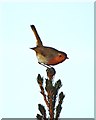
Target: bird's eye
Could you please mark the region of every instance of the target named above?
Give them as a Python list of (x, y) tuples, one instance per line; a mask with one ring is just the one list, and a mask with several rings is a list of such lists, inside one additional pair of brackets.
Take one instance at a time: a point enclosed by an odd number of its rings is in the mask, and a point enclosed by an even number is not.
[(61, 53), (59, 56), (60, 57), (62, 57)]

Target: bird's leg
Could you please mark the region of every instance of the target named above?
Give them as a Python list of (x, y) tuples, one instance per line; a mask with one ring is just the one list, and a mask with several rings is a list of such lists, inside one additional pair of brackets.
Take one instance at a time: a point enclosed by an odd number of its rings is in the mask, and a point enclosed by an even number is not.
[(42, 65), (47, 68), (51, 68), (51, 66), (38, 62), (41, 66)]

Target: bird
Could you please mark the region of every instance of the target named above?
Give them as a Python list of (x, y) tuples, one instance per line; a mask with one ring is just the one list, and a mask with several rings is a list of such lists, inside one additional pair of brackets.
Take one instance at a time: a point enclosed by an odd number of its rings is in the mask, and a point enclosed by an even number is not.
[(60, 51), (52, 47), (44, 46), (38, 33), (36, 29), (35, 25), (30, 25), (31, 28), (35, 36), (36, 40), (36, 47), (30, 48), (31, 49), (35, 51), (36, 52), (37, 60), (38, 58), (38, 63), (46, 67), (50, 67), (58, 64), (61, 63), (67, 59), (69, 59), (66, 53), (62, 51)]

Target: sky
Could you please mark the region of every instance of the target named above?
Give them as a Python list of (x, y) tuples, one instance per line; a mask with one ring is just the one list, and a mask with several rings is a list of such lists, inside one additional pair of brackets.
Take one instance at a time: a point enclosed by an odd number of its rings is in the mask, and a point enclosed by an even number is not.
[(33, 51), (28, 48), (36, 46), (36, 41), (33, 33), (30, 27), (33, 23), (35, 25), (44, 45), (47, 46), (53, 47), (59, 50), (66, 52), (68, 55), (69, 59), (62, 63), (53, 67), (56, 69), (56, 74), (54, 78), (54, 83), (59, 79), (61, 79), (63, 85), (59, 92), (63, 91), (65, 95), (64, 101), (62, 107), (63, 107), (60, 116), (62, 118), (94, 118), (94, 3), (92, 2), (58, 2), (57, 3), (53, 2), (46, 3), (42, 2), (19, 2), (14, 3), (10, 2), (2, 2), (0, 5), (0, 67), (0, 112), (1, 118), (35, 118), (37, 113), (39, 113), (38, 108), (38, 103), (45, 105), (42, 95), (40, 94), (40, 90), (36, 79), (38, 74), (41, 74), (42, 77), (46, 78), (46, 68), (38, 64), (36, 56), (34, 51)]

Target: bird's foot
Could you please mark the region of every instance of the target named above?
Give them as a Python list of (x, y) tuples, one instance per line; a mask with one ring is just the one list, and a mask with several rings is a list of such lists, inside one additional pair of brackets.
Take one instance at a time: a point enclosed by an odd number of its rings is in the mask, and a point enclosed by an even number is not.
[(37, 62), (41, 65), (42, 65), (47, 68), (51, 68), (51, 66), (49, 65), (47, 65), (43, 63)]

